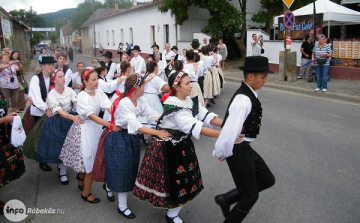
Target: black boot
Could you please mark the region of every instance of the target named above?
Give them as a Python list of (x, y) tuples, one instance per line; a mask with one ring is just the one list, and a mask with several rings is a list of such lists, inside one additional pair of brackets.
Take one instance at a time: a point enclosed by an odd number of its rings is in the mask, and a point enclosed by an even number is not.
[(210, 101), (212, 104), (216, 104), (214, 100), (215, 99), (210, 99)]
[(243, 211), (237, 208), (236, 204), (234, 207), (226, 218), (224, 222), (222, 223), (241, 223), (245, 218), (249, 212), (250, 211)]
[(235, 188), (224, 194), (222, 194), (215, 196), (215, 201), (221, 208), (223, 214), (225, 218), (226, 218), (230, 211), (230, 206), (235, 203), (240, 199), (240, 195), (237, 189)]

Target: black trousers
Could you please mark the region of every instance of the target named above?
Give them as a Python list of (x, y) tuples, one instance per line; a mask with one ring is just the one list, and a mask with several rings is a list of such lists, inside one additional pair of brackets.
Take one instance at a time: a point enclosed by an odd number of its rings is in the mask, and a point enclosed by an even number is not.
[(250, 210), (256, 202), (258, 198), (260, 192), (274, 185), (275, 183), (275, 178), (263, 159), (257, 152), (253, 150), (248, 142), (245, 141), (242, 143), (234, 145), (233, 151), (233, 155), (226, 159), (234, 181), (240, 196), (237, 204), (237, 208), (242, 211), (250, 211)]

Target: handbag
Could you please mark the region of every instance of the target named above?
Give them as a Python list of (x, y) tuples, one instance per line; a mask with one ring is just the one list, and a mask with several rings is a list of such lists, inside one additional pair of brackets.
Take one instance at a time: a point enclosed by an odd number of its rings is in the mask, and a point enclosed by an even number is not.
[(22, 92), (23, 90), (25, 94), (28, 94), (29, 93), (29, 89), (28, 84), (25, 79), (22, 71), (20, 70), (22, 81), (20, 84), (20, 89)]

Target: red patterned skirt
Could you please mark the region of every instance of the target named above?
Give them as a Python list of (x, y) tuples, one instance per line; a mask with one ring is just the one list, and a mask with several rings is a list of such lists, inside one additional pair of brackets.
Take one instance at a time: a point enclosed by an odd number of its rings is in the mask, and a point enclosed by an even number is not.
[(157, 141), (154, 137), (150, 142), (146, 151), (132, 192), (134, 196), (141, 200), (146, 200), (155, 207), (159, 207), (167, 209), (172, 209), (183, 205), (187, 203), (197, 196), (203, 188), (201, 174), (194, 146), (190, 137), (190, 136), (175, 144), (175, 145), (170, 142)]

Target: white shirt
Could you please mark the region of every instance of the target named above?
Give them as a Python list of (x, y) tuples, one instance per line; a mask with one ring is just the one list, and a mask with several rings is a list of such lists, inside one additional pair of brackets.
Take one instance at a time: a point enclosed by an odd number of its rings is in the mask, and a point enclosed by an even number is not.
[(106, 81), (103, 79), (99, 78), (98, 81), (98, 89), (100, 89), (105, 93), (111, 93), (117, 89), (117, 79), (113, 80), (111, 79), (110, 81), (107, 77), (106, 80), (108, 81)]
[(47, 102), (48, 106), (52, 111), (54, 115), (57, 114), (58, 109), (59, 110), (63, 110), (64, 112), (69, 113), (72, 109), (73, 103), (77, 102), (76, 94), (74, 90), (69, 87), (65, 87), (64, 91), (61, 95), (55, 88), (50, 91), (47, 98)]
[[(73, 76), (73, 74), (71, 68), (68, 68), (65, 74), (65, 85), (63, 86), (67, 87), (71, 81)], [(62, 67), (61, 69), (63, 69)]]
[(222, 61), (222, 57), (221, 54), (217, 54), (217, 61), (216, 65), (220, 65), (221, 61)]
[[(78, 72), (77, 72), (73, 74), (73, 78), (72, 81), (73, 85), (79, 86), (83, 85), (82, 80), (81, 82), (81, 78)], [(78, 94), (82, 91), (79, 89), (75, 89), (73, 90), (77, 93), (75, 94)]]
[(99, 115), (100, 111), (102, 110), (106, 110), (110, 108), (112, 104), (105, 93), (98, 89), (96, 89), (95, 92), (95, 96), (91, 96), (85, 91), (80, 92), (77, 97), (77, 103), (76, 110), (82, 120), (89, 120), (88, 116), (92, 114)]
[(200, 75), (201, 76), (203, 72), (203, 70), (202, 65), (198, 63), (197, 70), (195, 74), (195, 68), (193, 63), (186, 63), (188, 62), (184, 63), (183, 71), (188, 74), (192, 82), (193, 81), (197, 81)]
[[(47, 107), (47, 103), (42, 100), (41, 96), (41, 92), (39, 84), (39, 79), (37, 75), (35, 75), (31, 78), (29, 88), (29, 94), (28, 96), (32, 99), (34, 106), (32, 105), (30, 109), (30, 114), (34, 116), (40, 116), (44, 115), (45, 111)], [(50, 77), (47, 77), (43, 76), (45, 83), (46, 88), (46, 92), (49, 92), (50, 82)]]
[(123, 98), (119, 103), (117, 107), (114, 115), (115, 121), (115, 125), (119, 126), (124, 129), (127, 129), (129, 134), (136, 134), (139, 128), (144, 126), (138, 121), (137, 117), (141, 116), (146, 118), (149, 124), (153, 123), (161, 116), (157, 112), (152, 109), (147, 103), (145, 97), (142, 96), (137, 99), (137, 104), (136, 108), (128, 97)]
[[(196, 139), (200, 139), (200, 133), (203, 126), (208, 127), (212, 127), (210, 121), (214, 118), (218, 116), (214, 113), (210, 113), (206, 116), (208, 110), (199, 104), (199, 112), (194, 118), (191, 110), (193, 106), (193, 102), (189, 95), (185, 100), (181, 100), (174, 96), (170, 96), (163, 104), (175, 105), (179, 107), (190, 108), (182, 110), (173, 113), (173, 115), (165, 116), (159, 125), (162, 128), (177, 130), (179, 130), (187, 134), (191, 133)], [(194, 128), (191, 127), (195, 124)], [(203, 122), (199, 120), (203, 120), (205, 118)]]
[[(114, 74), (117, 70), (116, 67), (116, 63), (112, 61), (112, 63), (109, 70), (108, 71), (107, 75), (106, 76), (107, 80), (113, 80), (114, 76)], [(105, 63), (106, 66), (108, 66), (108, 63)]]
[(137, 57), (133, 57), (130, 62), (132, 67), (132, 72), (137, 74), (143, 77), (144, 75), (145, 74), (141, 71), (144, 71), (145, 73), (146, 69), (146, 64), (144, 59), (139, 55)]
[(158, 68), (158, 72), (157, 74), (163, 81), (167, 82), (167, 78), (165, 73), (165, 69), (167, 65), (167, 63), (161, 60), (160, 59), (158, 63), (157, 61)]
[(168, 84), (160, 78), (161, 77), (156, 76), (146, 83), (145, 84), (144, 89), (144, 93), (157, 94), (162, 93), (162, 92), (161, 88), (165, 85)]
[(162, 60), (166, 62), (167, 63), (166, 61), (169, 60), (173, 59), (176, 55), (171, 49), (168, 53), (165, 49), (165, 51), (163, 51), (162, 56)]
[(119, 75), (121, 72), (121, 71), (120, 67), (121, 63), (117, 64), (116, 65), (116, 71)]
[(255, 56), (257, 55), (261, 55), (261, 47), (260, 42), (259, 40), (256, 44), (255, 42), (257, 42), (253, 40), (251, 41), (252, 49), (252, 55)]
[[(250, 98), (247, 96), (242, 94), (238, 94), (234, 99), (229, 108), (229, 114), (225, 123), (215, 144), (215, 150), (213, 150), (213, 156), (215, 157), (226, 158), (232, 156), (234, 143), (236, 139), (241, 133), (243, 125), (247, 117), (251, 111), (252, 105)], [(252, 138), (244, 137), (243, 141), (251, 141), (255, 140)], [(256, 98), (258, 97), (257, 93), (250, 87)]]
[(206, 73), (208, 68), (212, 68), (210, 67), (216, 65), (216, 63), (213, 56), (209, 56), (203, 55), (202, 59), (204, 62), (204, 66), (203, 73)]

